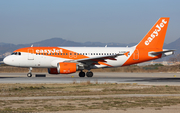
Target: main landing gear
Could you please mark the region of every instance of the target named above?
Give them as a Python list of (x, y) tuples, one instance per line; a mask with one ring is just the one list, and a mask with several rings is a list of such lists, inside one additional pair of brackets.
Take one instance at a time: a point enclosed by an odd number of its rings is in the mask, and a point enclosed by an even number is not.
[(31, 66), (29, 69), (29, 74), (28, 72), (27, 77), (32, 77), (32, 72), (31, 74), (32, 68)]
[(93, 77), (93, 72), (89, 71), (86, 73), (87, 78), (88, 77)]
[[(88, 77), (93, 77), (93, 72), (89, 71), (86, 73), (87, 78)], [(85, 72), (83, 72), (82, 69), (80, 73), (79, 71), (79, 77), (85, 77)]]
[(83, 72), (82, 69), (80, 73), (79, 71), (79, 77), (85, 77), (85, 72)]

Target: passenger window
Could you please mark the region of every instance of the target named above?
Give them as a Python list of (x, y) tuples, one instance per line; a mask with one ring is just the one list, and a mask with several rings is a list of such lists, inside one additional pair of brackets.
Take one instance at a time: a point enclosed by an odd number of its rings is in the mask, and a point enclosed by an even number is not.
[(68, 55), (68, 53), (65, 54)]

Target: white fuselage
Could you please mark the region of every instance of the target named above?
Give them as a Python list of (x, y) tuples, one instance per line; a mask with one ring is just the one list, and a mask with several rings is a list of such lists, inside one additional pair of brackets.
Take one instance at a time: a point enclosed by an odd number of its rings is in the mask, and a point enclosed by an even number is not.
[[(25, 67), (43, 67), (50, 68), (57, 67), (57, 63), (59, 62), (63, 62), (69, 60), (74, 60), (76, 57), (77, 59), (78, 54), (74, 55), (67, 53), (67, 54), (66, 58), (61, 58), (61, 55), (58, 56), (60, 57), (56, 57), (52, 55), (47, 56), (47, 55), (32, 54), (30, 53), (25, 52), (21, 52), (21, 55), (11, 55), (5, 58), (4, 61), (7, 64), (14, 66)], [(97, 57), (112, 55), (122, 53), (127, 53), (125, 52), (129, 51), (128, 57), (126, 56), (125, 55), (116, 57), (116, 60), (111, 60), (107, 59), (106, 62), (106, 64), (110, 65), (113, 67), (118, 67), (123, 65), (128, 59), (131, 56), (135, 49), (135, 47), (129, 47), (131, 48), (125, 47), (126, 48), (122, 47), (61, 47), (61, 48), (75, 52), (86, 56), (90, 58)], [(104, 65), (96, 65), (92, 67), (95, 68), (99, 68), (108, 67), (110, 66)]]

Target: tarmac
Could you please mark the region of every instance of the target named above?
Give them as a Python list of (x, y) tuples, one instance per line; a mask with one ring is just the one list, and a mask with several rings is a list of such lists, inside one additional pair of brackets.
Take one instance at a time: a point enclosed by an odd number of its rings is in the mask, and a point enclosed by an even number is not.
[[(108, 72), (94, 72), (94, 76), (92, 78), (84, 77), (82, 78), (78, 76), (78, 73), (68, 74), (51, 75), (46, 73), (46, 77), (35, 77), (35, 73), (34, 72), (32, 77), (27, 77), (27, 73), (0, 73), (0, 83), (28, 83), (32, 84), (43, 83), (71, 83), (76, 82), (76, 83), (89, 81), (92, 83), (131, 83), (135, 83), (143, 85), (171, 85), (180, 86), (180, 73), (126, 73)], [(44, 75), (41, 73), (36, 73), (36, 74), (41, 75), (39, 74)]]

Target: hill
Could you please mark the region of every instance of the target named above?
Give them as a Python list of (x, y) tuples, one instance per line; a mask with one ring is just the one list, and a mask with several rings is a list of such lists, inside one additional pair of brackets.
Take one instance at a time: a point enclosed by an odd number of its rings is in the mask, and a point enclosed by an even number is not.
[(26, 47), (30, 47), (31, 45), (41, 47), (46, 46), (50, 47), (57, 46), (63, 47), (67, 46), (76, 47), (85, 47), (83, 46), (90, 47), (102, 47), (108, 45), (108, 47), (118, 47), (133, 46), (136, 44), (134, 43), (127, 44), (119, 43), (109, 43), (93, 42), (87, 42), (83, 43), (71, 41), (60, 38), (50, 38), (52, 39), (48, 39), (37, 42), (32, 43), (28, 44), (22, 44), (14, 45), (16, 44), (5, 43), (1, 42), (0, 45), (0, 58), (2, 58), (6, 56), (15, 50), (21, 48)]
[[(67, 40), (60, 38), (50, 38), (52, 39), (48, 39), (37, 42), (26, 44), (22, 44), (14, 45), (16, 44), (5, 43), (1, 42), (0, 45), (0, 58), (2, 58), (6, 56), (15, 50), (21, 48), (26, 47), (30, 47), (33, 43), (33, 46), (39, 46), (37, 47), (48, 46), (50, 47), (55, 46), (64, 46), (81, 47), (103, 47), (107, 45), (109, 47), (124, 47), (128, 46), (130, 47), (135, 45), (138, 43), (132, 43), (128, 44), (122, 43), (112, 43), (114, 42), (109, 43), (95, 42), (91, 42), (89, 41), (84, 43), (78, 42)], [(176, 49), (176, 53), (180, 53), (180, 38), (171, 43), (167, 44), (164, 45), (164, 48), (169, 49)]]
[(180, 52), (180, 38), (179, 38), (173, 42), (170, 43), (165, 45), (164, 48), (169, 49), (175, 49), (176, 51), (175, 52), (179, 54)]

